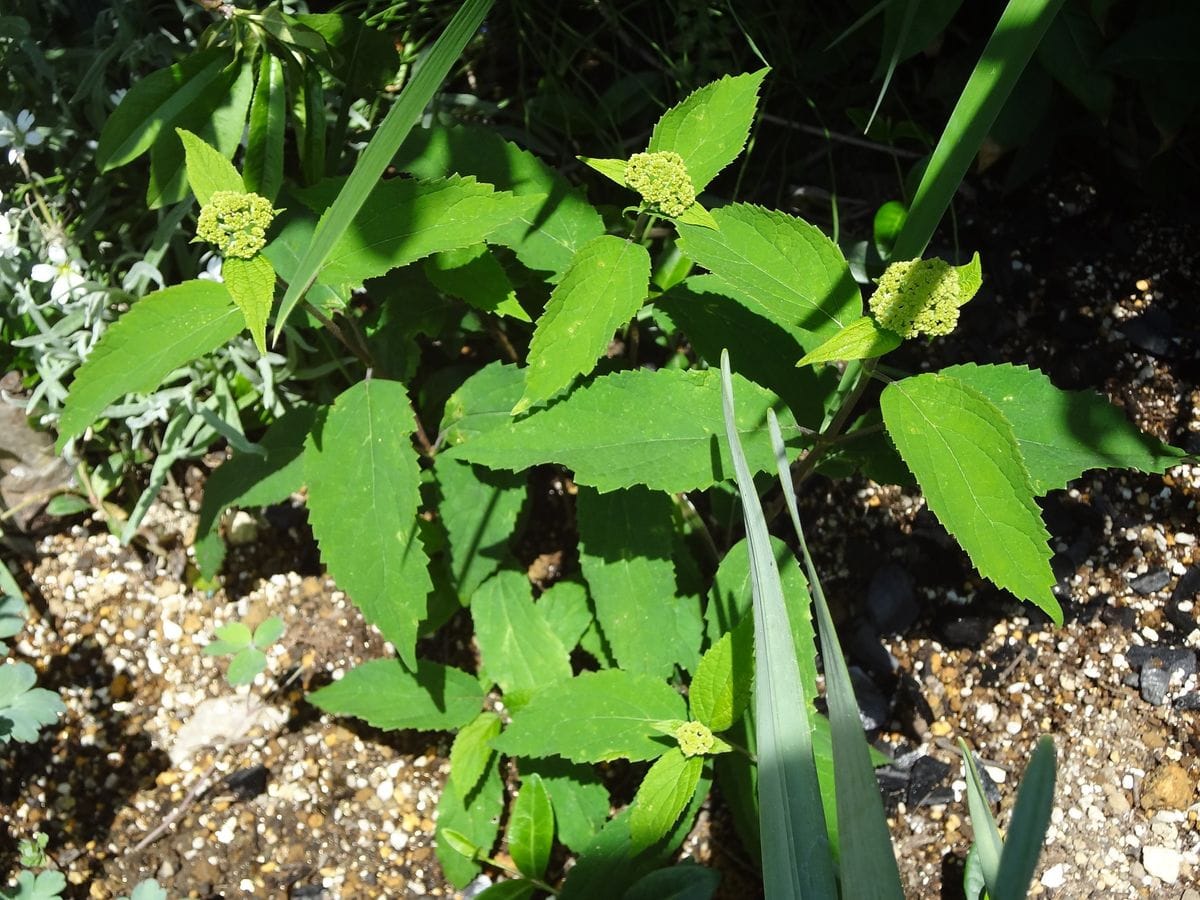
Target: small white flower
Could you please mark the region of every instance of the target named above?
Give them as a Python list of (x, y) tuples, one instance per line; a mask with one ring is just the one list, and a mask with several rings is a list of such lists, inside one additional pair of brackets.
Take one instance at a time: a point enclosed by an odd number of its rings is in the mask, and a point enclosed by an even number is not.
[(13, 258), (20, 254), (20, 248), (18, 242), (18, 232), (13, 226), (6, 212), (0, 212), (0, 257), (7, 258)]
[(50, 262), (35, 264), (31, 271), (32, 279), (40, 283), (53, 282), (51, 288), (51, 300), (57, 304), (69, 298), (72, 292), (86, 282), (77, 262), (68, 258), (66, 251), (60, 244), (49, 244), (47, 253)]
[(15, 122), (4, 113), (0, 113), (0, 148), (9, 146), (8, 157), (9, 164), (16, 164), (23, 160), (26, 148), (41, 145), (44, 136), (34, 127), (34, 117), (30, 110), (24, 109), (18, 113)]
[(223, 269), (223, 260), (221, 256), (214, 254), (205, 254), (207, 261), (205, 270), (198, 274), (198, 279), (213, 281), (218, 283), (223, 282), (222, 267)]

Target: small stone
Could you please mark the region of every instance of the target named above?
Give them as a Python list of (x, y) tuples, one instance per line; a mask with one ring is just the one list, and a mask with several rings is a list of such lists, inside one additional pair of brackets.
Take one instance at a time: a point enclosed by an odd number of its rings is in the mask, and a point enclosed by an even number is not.
[(1168, 884), (1173, 884), (1178, 880), (1182, 863), (1182, 855), (1179, 851), (1172, 848), (1157, 846), (1147, 846), (1143, 848), (1142, 863), (1147, 873)]
[(1065, 882), (1065, 864), (1059, 863), (1047, 869), (1040, 880), (1040, 883), (1045, 887), (1051, 889), (1056, 889), (1062, 887)]
[(1164, 589), (1170, 581), (1170, 574), (1166, 568), (1155, 568), (1144, 574), (1133, 579), (1130, 583), (1130, 587), (1137, 593), (1141, 595), (1148, 595)]
[(259, 532), (259, 526), (254, 516), (244, 510), (238, 510), (233, 516), (227, 528), (227, 539), (229, 544), (235, 546), (242, 546), (252, 544), (257, 540)]
[(1148, 667), (1142, 670), (1140, 681), (1140, 689), (1141, 697), (1148, 703), (1155, 706), (1161, 706), (1165, 704), (1170, 685), (1170, 671), (1165, 669), (1154, 667)]
[(930, 728), (931, 733), (936, 737), (947, 737), (952, 731), (952, 726), (947, 722), (943, 720), (935, 721)]
[(1168, 763), (1155, 769), (1147, 775), (1142, 784), (1140, 804), (1147, 811), (1164, 809), (1179, 810), (1185, 809), (1190, 805), (1195, 788), (1193, 780), (1182, 766), (1176, 763)]
[(951, 766), (932, 757), (926, 756), (917, 760), (912, 766), (906, 800), (911, 809), (924, 805), (934, 805), (948, 802), (953, 799), (953, 792), (946, 788), (942, 787), (951, 770)]

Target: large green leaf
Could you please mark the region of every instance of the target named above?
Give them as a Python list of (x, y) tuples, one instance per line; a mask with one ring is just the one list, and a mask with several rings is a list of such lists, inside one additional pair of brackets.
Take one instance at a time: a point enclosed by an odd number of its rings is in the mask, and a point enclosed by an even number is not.
[(174, 370), (217, 348), (238, 334), (244, 326), (242, 317), (223, 284), (194, 280), (153, 293), (139, 301), (107, 329), (75, 376), (59, 424), (58, 448), (60, 452), (67, 440), (83, 432), (115, 400), (129, 393), (151, 393)]
[[(557, 462), (574, 470), (577, 483), (607, 491), (639, 484), (665, 491), (676, 492), (705, 488), (724, 480), (731, 470), (727, 450), (718, 439), (722, 427), (718, 373), (712, 370), (642, 370), (606, 375), (574, 390), (567, 398), (542, 411), (483, 433), (446, 453), (490, 467), (518, 471), (537, 464)], [(772, 394), (740, 378), (735, 378), (738, 401), (737, 426), (746, 444), (751, 464), (758, 472), (773, 465), (768, 438), (761, 428), (767, 408), (777, 401)]]
[(504, 691), (508, 708), (513, 709), (540, 688), (571, 678), (572, 672), (567, 651), (547, 623), (540, 609), (532, 600), (529, 579), (521, 572), (506, 570), (498, 573), (482, 585), (472, 598), (471, 611), (484, 670)]
[(550, 797), (539, 774), (531, 773), (522, 779), (521, 788), (513, 805), (508, 827), (507, 838), (509, 853), (520, 872), (530, 878), (538, 879), (543, 877), (548, 863), (554, 835), (554, 813)]
[(693, 599), (677, 596), (673, 557), (673, 503), (667, 494), (637, 487), (603, 494), (581, 487), (577, 499), (580, 563), (594, 602), (597, 620), (618, 664), (624, 669), (666, 678), (672, 674), (676, 663), (684, 665), (697, 654), (701, 638), (700, 619), (689, 616), (686, 607)]
[(604, 224), (600, 215), (569, 182), (530, 153), (503, 139), (494, 129), (471, 126), (449, 128), (435, 125), (432, 129), (414, 130), (400, 150), (395, 161), (397, 167), (423, 178), (443, 177), (454, 173), (471, 174), (501, 190), (507, 190), (519, 196), (538, 195), (542, 197), (530, 215), (523, 215), (492, 232), (490, 240), (511, 247), (525, 267), (550, 274), (550, 281), (556, 281), (566, 270), (576, 254), (589, 240), (604, 233)]
[(379, 659), (368, 661), (351, 669), (340, 679), (310, 694), (308, 701), (329, 714), (353, 716), (384, 730), (412, 729), (421, 731), (446, 730), (462, 727), (477, 717), (484, 698), (483, 690), (474, 677), (458, 669), (423, 660), (411, 672), (396, 660)]
[(448, 446), (455, 446), (511, 423), (510, 410), (520, 397), (524, 387), (524, 371), (516, 366), (493, 362), (470, 377), (450, 395), (446, 402), (440, 429)]
[(312, 407), (300, 407), (285, 414), (266, 431), (259, 444), (262, 454), (250, 452), (235, 452), (232, 457), (209, 474), (205, 482), (195, 540), (196, 561), (204, 577), (212, 578), (219, 568), (224, 556), (224, 546), (215, 528), (223, 512), (231, 506), (253, 507), (281, 502), (303, 486), (303, 447), (314, 418)]
[(272, 53), (263, 53), (257, 82), (251, 103), (246, 150), (243, 167), (243, 176), (247, 189), (274, 201), (282, 182), (284, 146), (286, 131), (286, 90), (283, 65), (280, 59)]
[(525, 393), (513, 409), (514, 416), (546, 400), (571, 384), (577, 375), (589, 373), (612, 341), (614, 332), (634, 315), (646, 298), (650, 268), (649, 255), (641, 245), (614, 236), (604, 235), (592, 240), (581, 249), (553, 293), (538, 323), (529, 348)]
[(490, 743), (501, 731), (502, 723), (498, 714), (485, 710), (458, 731), (451, 746), (449, 781), (454, 782), (460, 795), (469, 796), (480, 783), (495, 752)]
[(1115, 84), (1110, 74), (1099, 68), (1097, 61), (1104, 47), (1104, 37), (1095, 19), (1086, 9), (1073, 5), (1066, 5), (1056, 16), (1038, 47), (1038, 60), (1061, 84), (1095, 115), (1106, 119), (1111, 108)]
[(547, 623), (569, 651), (574, 649), (593, 620), (586, 588), (578, 582), (562, 580), (555, 583), (538, 598), (537, 604), (542, 610)]
[(180, 128), (176, 132), (184, 147), (186, 172), (189, 184), (198, 201), (203, 205), (209, 202), (215, 191), (243, 192), (245, 187), (242, 179), (229, 159), (190, 131)]
[(439, 516), (446, 530), (449, 545), (451, 572), (460, 600), (466, 603), (474, 592), (510, 555), (509, 542), (513, 537), (526, 498), (525, 478), (509, 473), (492, 471), (444, 456), (439, 458), (435, 470), (442, 500), (438, 507)]
[(673, 747), (656, 760), (646, 774), (633, 802), (629, 821), (632, 848), (636, 852), (652, 845), (668, 833), (692, 797), (700, 778), (704, 760), (702, 756), (687, 757), (677, 747)]
[[(288, 208), (272, 225), (273, 235), (261, 252), (270, 261), (278, 276), (284, 283), (290, 283), (294, 278), (302, 255), (311, 242), (316, 226), (317, 218), (306, 211), (298, 201), (284, 200), (300, 209)], [(306, 295), (307, 300), (327, 314), (345, 308), (351, 291), (347, 288), (314, 283)]]
[(410, 440), (415, 423), (405, 387), (397, 382), (375, 379), (356, 384), (336, 398), (326, 418), (310, 435), (305, 457), (309, 518), (328, 570), (372, 624), (376, 625), (410, 667), (416, 665), (415, 646), (418, 623), (425, 617), (431, 584), (426, 557), (416, 526), (420, 475), (415, 451)]
[(260, 353), (267, 353), (265, 333), (270, 310), (274, 300), (276, 273), (271, 263), (265, 255), (260, 253), (248, 259), (231, 257), (224, 260), (222, 274), (225, 285), (243, 315), (244, 320)]
[(438, 802), (436, 835), (437, 839), (436, 853), (445, 875), (450, 882), (460, 888), (465, 887), (480, 871), (479, 863), (459, 852), (444, 836), (445, 831), (455, 831), (476, 849), (476, 854), (489, 855), (499, 833), (499, 820), (504, 808), (504, 783), (497, 754), (493, 754), (481, 783), (466, 795), (453, 780), (448, 781)]
[(721, 881), (721, 874), (716, 870), (685, 860), (679, 864), (652, 872), (639, 879), (624, 895), (622, 900), (710, 900), (714, 895)]
[(1002, 412), (981, 393), (956, 378), (940, 374), (924, 374), (887, 385), (881, 397), (881, 408), (887, 428), (900, 454), (919, 482), (929, 507), (964, 548), (980, 573), (1001, 587), (1039, 606), (1060, 623), (1062, 612), (1051, 591), (1055, 580), (1050, 565), (1049, 537), (1034, 499), (1034, 490), (1012, 428)]
[(276, 318), (276, 331), (281, 330), (295, 306), (317, 278), (331, 252), (356, 219), (359, 212), (373, 192), (395, 153), (424, 110), (465, 45), (475, 33), (494, 0), (466, 0), (431, 48), (357, 160), (353, 171), (320, 224), (311, 242), (297, 266)]
[(714, 177), (740, 154), (745, 144), (756, 112), (759, 86), (769, 70), (764, 68), (753, 73), (723, 77), (698, 89), (677, 105), (666, 111), (655, 126), (647, 150), (651, 152), (674, 151), (682, 157), (697, 192), (703, 191)]
[(1093, 391), (1063, 391), (1055, 387), (1044, 373), (1022, 366), (969, 364), (945, 368), (940, 374), (957, 379), (982, 394), (998, 408), (1011, 425), (1037, 496), (1062, 487), (1092, 468), (1130, 468), (1149, 473), (1160, 473), (1179, 463), (1186, 453), (1139, 431), (1122, 412)]
[(471, 247), (434, 254), (425, 260), (424, 271), (431, 283), (444, 293), (461, 299), (477, 309), (500, 316), (507, 316), (526, 322), (532, 321), (519, 302), (515, 290), (504, 268), (485, 244), (478, 244)]
[(536, 773), (540, 775), (553, 804), (558, 841), (576, 852), (581, 851), (603, 827), (610, 810), (610, 799), (607, 790), (593, 768), (553, 757), (533, 760), (522, 760), (520, 764), (522, 773)]
[(712, 211), (720, 230), (686, 225), (679, 226), (681, 251), (751, 300), (755, 311), (785, 328), (798, 327), (824, 341), (862, 314), (861, 295), (842, 252), (820, 230), (798, 218), (749, 204), (735, 204)]
[(714, 732), (722, 732), (730, 728), (742, 715), (750, 701), (753, 676), (753, 630), (749, 619), (743, 619), (739, 626), (722, 636), (702, 657), (689, 690), (691, 715)]
[[(496, 228), (531, 208), (538, 200), (495, 191), (490, 186), (471, 179), (452, 176), (446, 179), (427, 181), (397, 179), (381, 182), (363, 203), (353, 222), (329, 251), (319, 275), (319, 281), (326, 284), (359, 286), (365, 281), (438, 252), (462, 248), (478, 244)], [(317, 206), (328, 195), (332, 182), (301, 195)], [(322, 224), (331, 213), (327, 211), (320, 220)]]
[(216, 81), (233, 58), (228, 48), (214, 47), (189, 55), (179, 62), (137, 81), (126, 94), (117, 108), (107, 119), (101, 132), (96, 152), (96, 166), (103, 172), (125, 165), (146, 152), (179, 118), (207, 87)]
[(666, 720), (679, 720), (685, 718), (685, 705), (682, 697), (664, 681), (616, 669), (588, 672), (567, 681), (552, 685), (536, 694), (524, 708), (514, 713), (511, 724), (493, 745), (508, 755), (537, 757), (558, 756), (576, 762), (600, 762), (622, 758), (636, 761), (656, 758), (669, 747), (655, 725)]
[(850, 323), (828, 340), (804, 356), (796, 365), (803, 366), (823, 362), (877, 358), (899, 347), (902, 342), (901, 336), (879, 325), (870, 317), (862, 317)]

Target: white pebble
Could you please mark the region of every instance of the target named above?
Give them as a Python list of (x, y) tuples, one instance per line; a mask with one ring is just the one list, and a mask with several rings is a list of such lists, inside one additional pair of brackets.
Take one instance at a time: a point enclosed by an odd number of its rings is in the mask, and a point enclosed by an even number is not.
[(393, 781), (389, 779), (379, 784), (376, 790), (377, 795), (380, 800), (386, 802), (390, 800), (394, 793), (395, 786)]
[(1056, 889), (1062, 886), (1065, 882), (1065, 864), (1059, 863), (1046, 870), (1040, 881), (1043, 886), (1050, 889)]
[(1172, 848), (1157, 846), (1147, 846), (1143, 848), (1142, 863), (1148, 873), (1168, 884), (1173, 884), (1178, 880), (1182, 861), (1182, 856), (1179, 851)]

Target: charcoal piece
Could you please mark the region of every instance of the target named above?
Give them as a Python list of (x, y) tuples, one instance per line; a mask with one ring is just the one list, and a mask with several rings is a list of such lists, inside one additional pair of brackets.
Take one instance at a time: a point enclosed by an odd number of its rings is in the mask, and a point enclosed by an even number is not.
[(236, 795), (239, 800), (249, 800), (266, 793), (268, 780), (268, 769), (262, 765), (255, 765), (233, 772), (224, 779), (225, 785)]
[[(922, 805), (931, 805), (948, 802), (949, 799), (953, 799), (953, 792), (943, 786), (951, 771), (951, 766), (932, 757), (926, 756), (917, 760), (911, 767), (907, 798), (909, 808), (916, 808)], [(949, 798), (944, 797), (949, 792)]]
[(880, 635), (901, 633), (916, 620), (920, 612), (920, 607), (915, 598), (912, 578), (907, 571), (897, 564), (889, 563), (877, 570), (871, 580), (867, 593), (868, 612)]
[(1170, 573), (1164, 568), (1157, 568), (1133, 579), (1130, 583), (1130, 587), (1137, 593), (1141, 595), (1149, 595), (1166, 587), (1170, 580)]

